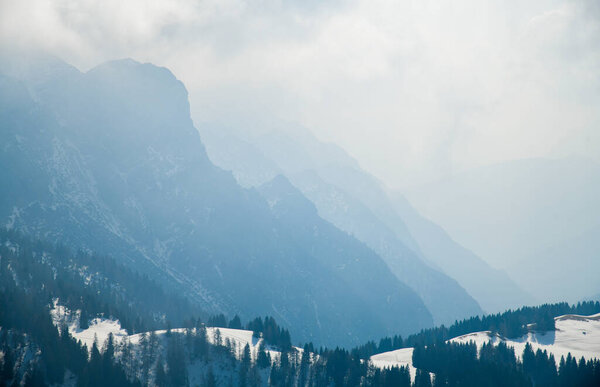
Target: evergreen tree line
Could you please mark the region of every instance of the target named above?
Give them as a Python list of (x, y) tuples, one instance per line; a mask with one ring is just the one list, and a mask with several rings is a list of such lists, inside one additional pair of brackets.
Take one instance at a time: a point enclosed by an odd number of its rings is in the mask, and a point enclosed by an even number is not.
[(534, 352), (530, 344), (526, 345), (522, 355), (522, 360), (517, 359), (514, 349), (502, 342), (497, 345), (485, 343), (478, 352), (477, 347), (474, 343), (437, 342), (426, 346), (420, 345), (415, 346), (413, 353), (413, 365), (422, 371), (434, 373), (432, 386), (544, 386), (554, 387), (571, 386), (590, 387), (600, 385), (600, 359), (586, 360), (582, 358), (578, 361), (568, 354), (567, 358), (562, 357), (558, 369), (553, 355), (539, 349)]
[[(265, 343), (280, 351), (288, 351), (292, 349), (291, 335), (288, 330), (278, 325), (276, 321), (273, 317), (267, 316), (264, 319), (260, 317), (255, 318), (243, 326), (240, 316), (236, 315), (230, 320), (223, 314), (209, 316), (206, 322), (206, 326), (211, 327), (218, 327), (236, 329), (243, 329), (253, 331), (253, 337), (257, 339), (262, 338)], [(199, 319), (192, 318), (184, 321), (184, 327), (190, 327), (199, 326), (203, 321)]]
[[(265, 385), (262, 381), (272, 363), (271, 356), (261, 344), (253, 358), (249, 345), (241, 348), (235, 342), (223, 337), (219, 329), (214, 330), (213, 336), (209, 338), (209, 332), (204, 324), (198, 321), (196, 326), (186, 328), (183, 332), (167, 330), (164, 335), (157, 335), (155, 331), (141, 334), (137, 345), (133, 345), (129, 340), (125, 340), (117, 346), (118, 355), (116, 360), (122, 367), (130, 380), (137, 380), (144, 385), (155, 385), (161, 387), (177, 387), (190, 385), (188, 367), (194, 367), (203, 374), (201, 384), (208, 386), (222, 385), (225, 381), (228, 385), (257, 386)], [(213, 369), (218, 369), (222, 375), (218, 378)]]
[(278, 325), (273, 317), (266, 316), (264, 320), (258, 317), (251, 321), (246, 325), (246, 329), (253, 331), (253, 337), (258, 338), (262, 337), (266, 343), (271, 345), (283, 352), (289, 351), (292, 347), (290, 334), (288, 330), (278, 326)]
[[(412, 387), (408, 367), (394, 367), (387, 369), (378, 369), (354, 356), (347, 350), (339, 348), (333, 350), (321, 349), (316, 353), (312, 344), (306, 344), (301, 352), (293, 347), (272, 357), (262, 340), (254, 354), (247, 343), (243, 348), (224, 338), (219, 329), (215, 329), (211, 339), (204, 324), (199, 323), (194, 328), (186, 328), (184, 332), (176, 331), (167, 332), (161, 345), (155, 346), (148, 344), (154, 340), (147, 336), (143, 336), (133, 356), (128, 355), (130, 344), (126, 343), (122, 344), (120, 361), (124, 369), (133, 372), (129, 377), (136, 377), (144, 384), (173, 387), (190, 385), (190, 381), (187, 373), (186, 364), (202, 371), (202, 384), (207, 386), (226, 385), (245, 387), (270, 386), (324, 387), (335, 386), (401, 386)], [(133, 359), (133, 363), (129, 364), (124, 358)], [(213, 371), (219, 369), (219, 376)], [(150, 364), (149, 368), (142, 365)]]
[(526, 334), (529, 330), (542, 331), (555, 330), (554, 318), (561, 315), (570, 314), (589, 315), (600, 313), (600, 301), (587, 301), (571, 305), (567, 303), (546, 304), (539, 306), (525, 307), (496, 314), (472, 317), (455, 323), (449, 327), (442, 326), (423, 330), (404, 339), (400, 336), (382, 338), (378, 343), (371, 341), (353, 349), (352, 353), (361, 358), (366, 359), (373, 355), (398, 349), (433, 344), (437, 342), (445, 341), (458, 336), (481, 331), (490, 331), (507, 338), (517, 338)]

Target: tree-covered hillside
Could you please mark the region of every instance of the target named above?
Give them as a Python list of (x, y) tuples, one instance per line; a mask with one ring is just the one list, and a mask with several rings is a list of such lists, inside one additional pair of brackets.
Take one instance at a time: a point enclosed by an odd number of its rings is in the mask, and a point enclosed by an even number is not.
[[(590, 314), (600, 312), (600, 302), (587, 302), (576, 305), (558, 304), (524, 308), (499, 314), (468, 319), (450, 326), (430, 329), (403, 339), (399, 336), (381, 339), (378, 345), (372, 342), (353, 350), (317, 348), (310, 342), (301, 349), (292, 346), (293, 340), (288, 330), (282, 327), (271, 317), (257, 318), (244, 322), (239, 316), (207, 315), (191, 308), (184, 299), (167, 292), (158, 284), (118, 264), (110, 258), (86, 253), (73, 254), (65, 248), (30, 239), (14, 232), (4, 231), (0, 234), (0, 378), (2, 385), (47, 385), (57, 383), (74, 383), (80, 386), (131, 385), (181, 386), (192, 385), (287, 386), (430, 386), (536, 386), (595, 386), (600, 380), (600, 361), (575, 359), (570, 355), (556, 363), (553, 355), (526, 346), (522, 355), (501, 343), (497, 346), (485, 344), (478, 352), (474, 344), (448, 343), (446, 339), (462, 334), (483, 330), (493, 330), (501, 334), (517, 336), (529, 329), (552, 330), (553, 316), (567, 313)], [(88, 349), (74, 338), (95, 317), (119, 319), (130, 335), (117, 338), (110, 334), (105, 342), (95, 341)], [(412, 379), (408, 367), (379, 368), (366, 360), (372, 353), (413, 346), (413, 364), (418, 371)], [(62, 320), (52, 320), (50, 312), (57, 304), (76, 312), (76, 328)], [(240, 343), (226, 332), (248, 332), (254, 350)]]
[(372, 341), (353, 349), (353, 353), (362, 358), (367, 358), (375, 354), (408, 347), (425, 346), (441, 342), (470, 333), (484, 331), (490, 331), (508, 338), (519, 338), (531, 330), (540, 331), (547, 331), (554, 330), (555, 317), (568, 314), (589, 315), (600, 313), (600, 301), (587, 301), (572, 305), (567, 303), (545, 304), (540, 306), (526, 307), (495, 314), (480, 316), (476, 316), (456, 322), (449, 327), (442, 326), (424, 330), (416, 334), (412, 334), (405, 338), (398, 335), (391, 337), (382, 338), (378, 343)]

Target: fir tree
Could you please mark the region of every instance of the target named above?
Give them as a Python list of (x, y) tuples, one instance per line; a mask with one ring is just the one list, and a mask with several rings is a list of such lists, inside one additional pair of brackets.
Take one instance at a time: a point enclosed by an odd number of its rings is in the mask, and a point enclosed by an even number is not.
[(417, 387), (430, 387), (432, 386), (429, 372), (424, 371), (420, 369), (417, 369), (416, 373), (414, 386)]
[(240, 317), (236, 314), (232, 320), (228, 323), (229, 328), (234, 329), (242, 329), (242, 326)]
[(167, 376), (169, 381), (172, 386), (185, 386), (187, 383), (187, 370), (184, 350), (178, 334), (174, 334), (168, 339), (167, 356), (167, 369), (168, 367)]
[(165, 367), (163, 363), (162, 356), (159, 354), (156, 367), (156, 371), (155, 382), (157, 386), (158, 387), (163, 387), (167, 386), (168, 382), (167, 373), (166, 375), (164, 366)]
[(208, 370), (208, 371), (205, 378), (204, 385), (206, 387), (217, 387), (217, 382), (212, 368), (211, 366)]

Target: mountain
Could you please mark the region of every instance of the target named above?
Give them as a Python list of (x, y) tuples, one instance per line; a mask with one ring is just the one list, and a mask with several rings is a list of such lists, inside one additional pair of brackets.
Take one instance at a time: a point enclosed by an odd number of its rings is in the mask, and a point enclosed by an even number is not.
[(600, 284), (592, 278), (600, 272), (598, 241), (600, 221), (600, 166), (593, 161), (577, 158), (558, 159), (532, 159), (518, 160), (479, 168), (459, 173), (443, 180), (407, 190), (407, 196), (420, 212), (441, 226), (458, 242), (465, 245), (497, 267), (505, 270), (524, 289), (541, 301), (563, 299), (575, 301), (600, 291)]
[(531, 300), (504, 272), (492, 268), (481, 259), (451, 239), (442, 229), (423, 217), (400, 195), (387, 193), (380, 182), (361, 169), (358, 163), (337, 146), (320, 142), (304, 128), (294, 124), (268, 121), (249, 124), (240, 123), (199, 125), (210, 158), (218, 165), (232, 172), (241, 185), (258, 186), (278, 174), (283, 174), (314, 203), (322, 217), (365, 243), (382, 257), (397, 277), (417, 291), (437, 321), (447, 323), (468, 315), (480, 313), (481, 309), (473, 301), (472, 296), (488, 311), (496, 311), (527, 302)]
[[(326, 183), (320, 175), (309, 171), (292, 177), (292, 181), (300, 187), (305, 195), (314, 202), (323, 217), (365, 243), (380, 255), (398, 278), (413, 288), (421, 297), (438, 324), (449, 323), (466, 316), (478, 314), (482, 312), (477, 302), (452, 278), (427, 264), (417, 250), (410, 248), (398, 237), (398, 232), (373, 213), (365, 200), (357, 199), (366, 197), (356, 190), (346, 191), (340, 187), (341, 181)], [(334, 172), (330, 169), (326, 178), (337, 176), (349, 177), (347, 182), (360, 181), (353, 170), (340, 169)], [(412, 240), (411, 245), (418, 246), (406, 229), (404, 238)], [(376, 203), (385, 204), (383, 195), (376, 199)], [(370, 178), (362, 187), (366, 187), (370, 184), (377, 184)], [(389, 216), (392, 220), (400, 221), (400, 217)]]
[(493, 313), (527, 304), (533, 304), (533, 298), (519, 287), (503, 270), (495, 269), (473, 253), (453, 240), (444, 229), (420, 215), (401, 193), (393, 193), (391, 196), (396, 209), (411, 231), (425, 257), (430, 263), (458, 281), (480, 304), (486, 312)]
[[(598, 261), (600, 257), (600, 225), (583, 232), (575, 237), (560, 241), (524, 258), (519, 262), (512, 265), (509, 269), (514, 273), (513, 277), (533, 292), (540, 294), (540, 298), (552, 302), (559, 300), (566, 299), (573, 301), (586, 298), (585, 295), (593, 294), (599, 290), (598, 277), (600, 273), (600, 265)], [(597, 295), (595, 299), (600, 299)]]
[[(382, 331), (408, 333), (432, 325), (431, 316), (416, 294), (394, 278), (379, 282), (377, 276), (384, 276), (377, 256), (363, 249), (365, 261), (372, 262), (351, 276), (333, 267), (327, 258), (339, 263), (348, 258), (334, 250), (316, 253), (315, 248), (321, 241), (306, 235), (300, 245), (294, 230), (275, 216), (265, 199), (255, 190), (240, 187), (230, 173), (214, 166), (207, 156), (200, 136), (191, 121), (186, 88), (167, 69), (128, 60), (110, 61), (84, 73), (54, 58), (24, 59), (3, 56), (0, 64), (0, 144), (0, 181), (0, 223), (33, 236), (61, 242), (70, 247), (108, 255), (157, 281), (168, 290), (178, 292), (207, 313), (239, 314), (243, 317), (268, 314), (276, 316), (299, 340), (332, 345), (348, 345), (381, 335)], [(363, 312), (384, 307), (380, 302), (373, 306), (354, 291), (367, 286), (380, 291), (379, 298), (387, 297), (386, 309), (395, 313)], [(356, 243), (346, 234), (336, 233), (331, 245)]]
[[(420, 319), (430, 318), (429, 311), (424, 308), (419, 298), (412, 289), (397, 280), (383, 261), (370, 249), (365, 245), (321, 218), (312, 202), (305, 198), (285, 177), (279, 175), (272, 180), (257, 188), (269, 204), (274, 214), (281, 222), (281, 228), (289, 230), (300, 250), (305, 246), (310, 246), (311, 253), (332, 275), (353, 286), (352, 293), (348, 294), (347, 300), (339, 300), (338, 304), (348, 302), (347, 309), (353, 309), (351, 304), (359, 300), (364, 301), (363, 308), (353, 318), (356, 324), (364, 325), (362, 330), (375, 332), (388, 329), (384, 326), (368, 326), (373, 323), (363, 318), (368, 315), (378, 316), (383, 322), (388, 314), (401, 315), (407, 310), (416, 311)], [(338, 321), (348, 318), (348, 316), (339, 314), (330, 322), (323, 321), (323, 317), (319, 319), (322, 324), (334, 325)], [(414, 294), (413, 298), (408, 298), (406, 294)], [(336, 308), (333, 304), (330, 308)]]

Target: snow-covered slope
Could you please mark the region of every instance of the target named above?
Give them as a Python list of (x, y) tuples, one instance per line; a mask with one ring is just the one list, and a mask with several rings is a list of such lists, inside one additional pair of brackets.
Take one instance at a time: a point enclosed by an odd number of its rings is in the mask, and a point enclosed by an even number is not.
[(413, 366), (412, 361), (413, 348), (403, 348), (396, 350), (387, 352), (375, 355), (370, 358), (371, 363), (376, 367), (382, 368), (390, 368), (396, 366), (408, 366), (412, 381), (415, 379), (416, 373), (416, 368)]
[(77, 340), (78, 340), (90, 350), (95, 340), (100, 348), (107, 339), (110, 333), (112, 333), (116, 342), (120, 342), (129, 335), (122, 327), (118, 320), (103, 318), (94, 318), (89, 323), (89, 327), (85, 329), (80, 328), (80, 310), (74, 311), (70, 310), (64, 306), (59, 304), (59, 300), (55, 299), (53, 309), (50, 310), (50, 314), (55, 325), (59, 328), (65, 323), (68, 328), (69, 333)]
[(534, 351), (538, 349), (545, 350), (553, 354), (558, 364), (562, 356), (566, 357), (568, 353), (578, 359), (582, 357), (587, 359), (596, 358), (600, 358), (600, 314), (596, 314), (591, 316), (569, 315), (560, 316), (555, 318), (555, 322), (556, 330), (545, 332), (531, 332), (524, 336), (518, 339), (507, 339), (488, 332), (478, 332), (453, 338), (452, 342), (466, 343), (472, 341), (476, 343), (479, 347), (484, 343), (490, 341), (497, 343), (503, 341), (510, 346), (514, 347), (517, 356), (521, 356), (526, 344), (530, 343)]
[[(50, 312), (55, 325), (59, 327), (63, 324), (67, 325), (69, 332), (75, 339), (79, 340), (90, 350), (95, 339), (100, 350), (111, 332), (116, 343), (127, 341), (134, 345), (139, 344), (141, 336), (151, 334), (152, 332), (147, 332), (128, 335), (127, 331), (122, 328), (119, 320), (104, 318), (94, 318), (89, 323), (89, 327), (85, 329), (81, 329), (79, 325), (79, 311), (72, 311), (61, 305), (55, 300), (54, 307)], [(217, 344), (217, 340), (220, 340), (220, 344), (225, 344), (228, 340), (232, 347), (237, 349), (236, 354), (240, 358), (244, 347), (248, 344), (250, 349), (252, 358), (255, 358), (260, 345), (264, 339), (253, 337), (253, 331), (240, 329), (235, 329), (219, 327), (206, 327), (207, 338), (210, 344)], [(281, 352), (269, 345), (265, 344), (265, 349), (270, 354), (273, 359), (277, 358)], [(157, 330), (153, 332), (159, 339), (166, 334), (167, 330)], [(187, 328), (179, 328), (170, 330), (175, 333), (185, 333)], [(302, 353), (302, 348), (294, 347), (298, 353)], [(216, 338), (220, 335), (220, 339)]]
[[(562, 356), (566, 357), (569, 353), (577, 359), (583, 357), (587, 360), (600, 357), (600, 313), (591, 316), (571, 315), (564, 315), (555, 318), (556, 331), (540, 332), (532, 332), (518, 339), (507, 339), (488, 331), (471, 333), (451, 339), (450, 342), (463, 343), (473, 342), (480, 348), (484, 343), (491, 342), (497, 344), (502, 341), (514, 348), (517, 356), (521, 356), (527, 343), (530, 343), (534, 351), (541, 349), (553, 354), (558, 365)], [(417, 369), (413, 367), (412, 360), (413, 348), (403, 348), (375, 355), (370, 358), (373, 365), (380, 368), (396, 366), (408, 366), (413, 379)]]
[[(166, 329), (128, 335), (126, 330), (122, 328), (118, 320), (105, 318), (94, 318), (89, 323), (89, 327), (83, 330), (79, 326), (80, 312), (71, 310), (61, 305), (55, 299), (54, 306), (50, 312), (53, 321), (57, 328), (66, 325), (71, 335), (87, 347), (90, 352), (95, 340), (101, 352), (105, 350), (105, 343), (112, 332), (115, 348), (115, 357), (123, 359), (125, 347), (134, 359), (133, 364), (141, 364), (144, 348), (149, 346), (154, 348), (155, 354), (160, 353), (164, 360), (167, 356), (169, 336)], [(257, 361), (260, 346), (263, 345), (271, 360), (280, 361), (281, 353), (276, 347), (266, 344), (262, 338), (253, 337), (253, 331), (218, 327), (206, 327), (206, 336), (208, 343), (230, 349), (232, 355), (240, 361), (243, 357), (244, 349), (247, 344), (250, 350), (250, 355), (253, 361)], [(208, 370), (213, 373), (218, 385), (235, 384), (234, 374), (238, 375), (224, 357), (217, 355), (208, 362), (202, 359), (194, 359), (186, 361), (186, 371), (190, 386), (204, 385)], [(259, 374), (260, 386), (266, 386), (269, 378), (269, 368), (258, 370)], [(294, 350), (289, 353), (296, 362), (302, 355), (303, 349), (293, 346)], [(139, 378), (140, 376), (152, 386), (154, 382), (154, 376), (145, 376), (137, 371), (131, 371)], [(171, 329), (171, 334), (182, 334), (184, 338), (188, 332), (186, 328)], [(153, 365), (148, 371), (149, 375), (153, 375), (156, 371)], [(194, 336), (198, 332), (195, 328), (188, 331)], [(156, 357), (150, 362), (155, 365)], [(311, 358), (315, 359), (316, 355)]]

